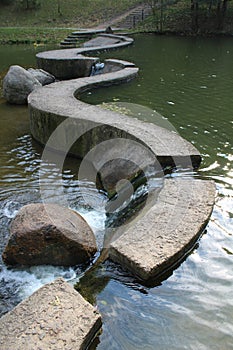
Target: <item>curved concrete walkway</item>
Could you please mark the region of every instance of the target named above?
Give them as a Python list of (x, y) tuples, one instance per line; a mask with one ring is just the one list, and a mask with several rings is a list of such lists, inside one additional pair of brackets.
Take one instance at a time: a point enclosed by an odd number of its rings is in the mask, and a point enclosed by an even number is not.
[[(28, 98), (30, 112), (31, 130), (33, 137), (42, 144), (49, 144), (52, 148), (62, 152), (66, 152), (82, 158), (92, 149), (108, 140), (122, 139), (134, 141), (149, 150), (150, 154), (155, 156), (162, 168), (173, 166), (185, 168), (198, 168), (201, 161), (201, 156), (194, 146), (175, 133), (153, 124), (144, 122), (82, 102), (77, 98), (81, 92), (108, 85), (130, 80), (137, 75), (138, 69), (132, 64), (121, 61), (121, 70), (92, 77), (76, 79), (52, 84), (35, 90)], [(131, 222), (130, 227), (121, 228), (117, 234), (118, 239), (110, 243), (109, 255), (111, 259), (119, 263), (144, 281), (149, 280), (159, 275), (187, 254), (203, 231), (204, 227), (207, 223), (213, 208), (215, 193), (215, 185), (209, 181), (196, 180), (191, 177), (188, 181), (178, 177), (176, 180), (169, 179), (165, 181), (164, 186), (158, 198), (154, 199), (154, 203), (148, 211)], [(118, 180), (111, 184), (111, 179), (119, 172), (118, 167), (113, 165), (103, 170), (101, 174), (101, 182), (105, 190), (112, 193)], [(95, 169), (102, 169), (102, 159), (105, 155), (114, 152), (109, 148), (103, 147), (102, 152), (97, 151), (92, 158)], [(132, 159), (133, 149), (117, 144), (123, 159)], [(70, 128), (61, 128), (58, 137), (51, 143), (50, 135), (63, 124), (65, 120), (70, 120)], [(127, 174), (126, 178), (132, 181), (138, 176), (138, 169), (133, 167)], [(144, 155), (139, 153), (135, 155), (134, 161), (139, 167), (143, 168)], [(149, 159), (147, 164), (153, 163), (154, 159)], [(105, 157), (110, 160), (116, 156)], [(70, 142), (71, 139), (79, 142)], [(114, 65), (114, 59), (110, 62)], [(78, 135), (74, 135), (76, 129)], [(80, 137), (80, 130), (83, 130)]]
[[(143, 173), (145, 178), (153, 171), (161, 171), (168, 166), (173, 167), (198, 168), (202, 159), (199, 152), (188, 142), (175, 133), (156, 125), (140, 121), (115, 112), (108, 111), (96, 106), (90, 106), (78, 99), (82, 92), (103, 86), (122, 83), (134, 78), (139, 71), (132, 63), (116, 60), (106, 60), (104, 74), (61, 82), (42, 87), (32, 92), (28, 99), (30, 114), (31, 131), (34, 138), (49, 149), (57, 150), (59, 154), (71, 154), (89, 160), (99, 175), (100, 185), (109, 192), (113, 194), (119, 181), (123, 178), (132, 181)], [(158, 196), (156, 191), (151, 192), (144, 207), (136, 218), (126, 225), (121, 226), (109, 240), (108, 250), (110, 258), (129, 270), (144, 282), (155, 278), (176, 264), (190, 251), (206, 225), (211, 214), (214, 203), (215, 187), (211, 181), (196, 180), (192, 178), (185, 179), (179, 178), (165, 180), (164, 185)], [(100, 315), (76, 292), (62, 280), (58, 280), (42, 288), (0, 320), (1, 349), (15, 348), (36, 349), (46, 348), (55, 349), (85, 349), (101, 325)], [(65, 68), (77, 60), (80, 67), (87, 69), (89, 63), (96, 62), (90, 58), (76, 57), (77, 51), (61, 50), (38, 54), (38, 59), (44, 69), (48, 61), (51, 68), (59, 61)], [(112, 159), (124, 159), (123, 165), (121, 162), (112, 163)], [(86, 50), (99, 51), (99, 47)]]
[[(103, 109), (97, 106), (89, 105), (80, 100), (81, 93), (99, 87), (122, 83), (136, 77), (138, 70), (132, 63), (116, 60), (105, 60), (105, 74), (59, 82), (37, 89), (28, 98), (30, 113), (31, 131), (34, 138), (42, 144), (61, 152), (71, 154), (83, 159), (87, 158), (95, 170), (93, 180), (99, 179), (100, 187), (107, 191), (110, 197), (116, 193), (118, 182), (124, 179), (132, 182), (143, 174), (144, 179), (148, 179), (150, 172), (154, 173), (162, 171), (168, 167), (173, 168), (197, 169), (201, 162), (201, 155), (194, 146), (182, 138), (178, 134), (154, 124), (143, 122), (118, 113)], [(196, 180), (191, 177), (185, 180), (180, 177), (175, 180), (166, 180), (159, 196), (154, 192), (144, 209), (129, 225), (121, 227), (112, 238), (112, 233), (106, 238), (110, 258), (128, 269), (142, 280), (146, 281), (159, 275), (178, 261), (192, 248), (194, 243), (201, 234), (211, 214), (214, 203), (215, 191), (215, 185), (209, 181)], [(56, 66), (58, 62), (67, 66), (67, 62), (75, 62), (79, 59), (78, 54), (91, 51), (96, 52), (111, 48), (129, 45), (134, 39), (124, 38), (124, 42), (98, 47), (51, 51), (37, 54), (37, 59), (40, 67), (46, 70), (47, 65)], [(83, 56), (80, 59), (89, 64), (90, 59)], [(123, 161), (112, 162), (120, 157)], [(94, 44), (92, 40), (85, 45)]]
[[(134, 40), (128, 37), (108, 34), (104, 34), (100, 36), (85, 43), (86, 47), (84, 47), (73, 49), (56, 50), (41, 52), (36, 55), (37, 62), (38, 68), (42, 69), (49, 72), (57, 78), (63, 80), (89, 76), (91, 72), (91, 66), (99, 59), (97, 58), (85, 57), (84, 54), (90, 54), (103, 51), (116, 49), (128, 46), (132, 44)], [(102, 41), (99, 39), (102, 38)]]

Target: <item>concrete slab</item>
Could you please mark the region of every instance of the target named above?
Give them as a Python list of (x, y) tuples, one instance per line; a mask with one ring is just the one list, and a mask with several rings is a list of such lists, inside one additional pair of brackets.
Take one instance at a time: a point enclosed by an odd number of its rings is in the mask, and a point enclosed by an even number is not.
[[(82, 47), (86, 48), (91, 47), (95, 47), (112, 45), (127, 41), (124, 39), (128, 37), (126, 37), (121, 35), (107, 34), (101, 34), (96, 37), (91, 39), (83, 44)], [(128, 38), (128, 40), (130, 39), (132, 38)]]
[[(119, 263), (123, 268), (128, 270), (140, 279), (144, 281), (150, 281), (154, 280), (168, 269), (170, 269), (188, 254), (199, 237), (202, 233), (211, 215), (215, 199), (216, 188), (214, 182), (210, 181), (198, 180), (192, 178), (188, 179), (176, 178), (178, 179), (166, 179), (156, 202), (144, 216), (139, 215), (130, 224), (127, 230), (121, 229), (120, 237), (111, 243), (109, 251), (109, 258), (115, 262)], [(116, 236), (120, 234), (116, 232)]]
[[(201, 156), (197, 149), (190, 143), (185, 140), (176, 133), (154, 124), (145, 122), (111, 111), (92, 105), (88, 105), (77, 98), (83, 91), (87, 91), (98, 87), (119, 84), (134, 78), (138, 72), (138, 68), (131, 66), (126, 62), (126, 66), (119, 71), (94, 76), (55, 83), (37, 90), (30, 94), (28, 100), (30, 113), (31, 131), (34, 138), (41, 143), (46, 145), (50, 136), (60, 123), (68, 118), (72, 125), (71, 129), (72, 135), (68, 136), (66, 127), (62, 132), (67, 134), (58, 138), (54, 148), (60, 151), (69, 150), (70, 153), (82, 159), (90, 149), (107, 139), (121, 138), (133, 140), (149, 149), (155, 156), (160, 163), (162, 167), (171, 166), (181, 166), (184, 168), (198, 168), (201, 161)], [(88, 138), (88, 142), (78, 136), (82, 130), (88, 130), (93, 133)], [(74, 144), (71, 149), (69, 143), (75, 129), (77, 130), (77, 137), (78, 143)], [(100, 163), (103, 155), (99, 154)], [(119, 64), (124, 65), (123, 60)], [(97, 153), (96, 160), (99, 158)], [(110, 151), (106, 148), (106, 152)]]
[(61, 278), (53, 282), (42, 287), (31, 296), (22, 302), (11, 311), (5, 315), (0, 320), (0, 350), (40, 350), (44, 349), (57, 350), (66, 350), (70, 349), (81, 350), (85, 350), (101, 327), (101, 318), (99, 313), (72, 287)]
[(95, 58), (85, 57), (86, 61), (86, 66), (85, 61), (81, 55), (94, 53), (118, 48), (127, 46), (132, 44), (134, 40), (131, 38), (125, 36), (109, 35), (105, 34), (102, 38), (97, 39), (97, 41), (94, 41), (95, 45), (89, 44), (92, 46), (90, 47), (75, 48), (60, 50), (53, 50), (41, 52), (36, 55), (37, 64), (38, 68), (42, 69), (50, 73), (60, 80), (71, 79), (82, 77), (90, 75), (90, 67), (94, 62)]
[(97, 37), (92, 39), (88, 41), (83, 44), (83, 47), (90, 47), (101, 46), (112, 45), (120, 43), (121, 41), (123, 41), (118, 38), (106, 37), (99, 36)]
[[(34, 138), (48, 148), (57, 150), (59, 154), (67, 153), (82, 158), (88, 159), (97, 171), (91, 181), (95, 182), (98, 175), (102, 188), (106, 190), (111, 198), (116, 192), (116, 186), (121, 179), (133, 181), (144, 172), (146, 178), (153, 165), (160, 171), (168, 167), (183, 168), (192, 170), (198, 168), (201, 162), (201, 155), (195, 147), (172, 130), (162, 127), (162, 123), (157, 125), (145, 122), (111, 111), (103, 109), (97, 106), (89, 105), (80, 100), (80, 93), (99, 87), (122, 83), (135, 77), (139, 69), (126, 62), (111, 60), (108, 64), (121, 66), (119, 70), (104, 74), (56, 83), (39, 89), (30, 94), (28, 101), (30, 112), (31, 131)], [(144, 210), (131, 222), (130, 227), (121, 227), (110, 246), (109, 256), (113, 261), (117, 262), (144, 281), (148, 281), (157, 277), (176, 264), (192, 249), (193, 245), (200, 236), (211, 214), (215, 199), (215, 187), (212, 182), (190, 179), (166, 179), (163, 187), (157, 199), (155, 193), (150, 196), (150, 206)], [(56, 56), (56, 52), (42, 53), (42, 58)], [(112, 161), (119, 158), (124, 160), (119, 162)], [(74, 55), (75, 51), (68, 50)]]

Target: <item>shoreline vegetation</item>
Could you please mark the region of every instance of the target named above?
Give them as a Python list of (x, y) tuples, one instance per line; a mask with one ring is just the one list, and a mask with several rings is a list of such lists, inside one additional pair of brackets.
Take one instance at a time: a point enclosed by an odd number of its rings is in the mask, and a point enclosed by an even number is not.
[(144, 32), (152, 32), (160, 34), (170, 34), (192, 36), (211, 36), (216, 35), (233, 36), (233, 3), (229, 0), (145, 0), (144, 2), (148, 4), (151, 7), (152, 15), (147, 18), (137, 26), (137, 30), (140, 30)]
[(88, 27), (95, 27), (104, 23), (107, 19), (115, 25), (114, 20), (116, 16), (143, 3), (147, 6), (151, 8), (151, 16), (146, 17), (142, 22), (138, 22), (135, 27), (129, 30), (130, 34), (143, 33), (148, 33), (190, 36), (233, 36), (233, 3), (229, 0), (146, 0), (142, 1), (134, 0), (90, 0), (71, 0), (68, 2), (64, 0), (0, 0), (0, 19), (1, 23), (0, 32), (0, 44), (33, 44), (36, 46), (42, 44), (58, 44), (73, 31)]

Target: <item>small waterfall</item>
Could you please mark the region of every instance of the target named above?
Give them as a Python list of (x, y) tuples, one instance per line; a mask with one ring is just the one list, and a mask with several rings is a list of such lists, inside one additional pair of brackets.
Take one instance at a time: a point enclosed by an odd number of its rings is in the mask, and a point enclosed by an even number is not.
[(104, 63), (99, 62), (95, 63), (92, 67), (90, 76), (93, 76), (98, 75), (103, 73), (103, 70), (105, 66), (105, 63)]

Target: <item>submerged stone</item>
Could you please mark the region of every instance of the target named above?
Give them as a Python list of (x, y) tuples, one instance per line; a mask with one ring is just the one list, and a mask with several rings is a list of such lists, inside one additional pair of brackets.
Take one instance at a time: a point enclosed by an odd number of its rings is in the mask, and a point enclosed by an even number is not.
[(5, 263), (11, 265), (42, 265), (44, 264), (70, 266), (85, 262), (90, 259), (97, 250), (96, 242), (94, 234), (85, 220), (77, 213), (67, 208), (54, 204), (30, 204), (21, 208), (17, 215), (13, 220), (10, 226), (10, 237), (2, 256)]
[(61, 278), (60, 278), (46, 285), (41, 288), (0, 319), (0, 350), (19, 349), (29, 350), (34, 349), (49, 349), (53, 350), (64, 349), (69, 349), (82, 350), (86, 349), (101, 327), (101, 317), (94, 307), (90, 304), (72, 287)]

